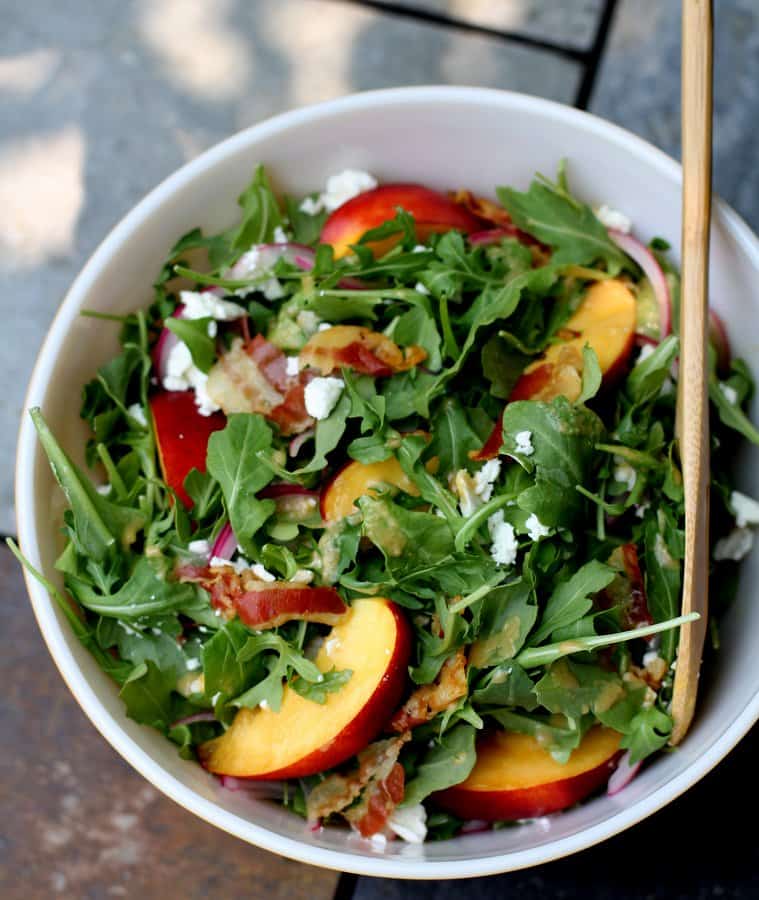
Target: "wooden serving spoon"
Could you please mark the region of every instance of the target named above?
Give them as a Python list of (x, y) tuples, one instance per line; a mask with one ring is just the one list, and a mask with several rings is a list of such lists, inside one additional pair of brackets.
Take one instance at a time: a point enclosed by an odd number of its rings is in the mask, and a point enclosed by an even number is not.
[(712, 125), (712, 67), (713, 21), (711, 0), (682, 0), (682, 150), (683, 174), (680, 331), (681, 337), (677, 406), (677, 430), (683, 475), (685, 507), (685, 553), (681, 613), (697, 612), (701, 617), (682, 626), (673, 688), (672, 711), (674, 726), (670, 741), (672, 745), (678, 744), (686, 734), (693, 718), (708, 614), (709, 506), (710, 465), (707, 354), (708, 264), (711, 205)]

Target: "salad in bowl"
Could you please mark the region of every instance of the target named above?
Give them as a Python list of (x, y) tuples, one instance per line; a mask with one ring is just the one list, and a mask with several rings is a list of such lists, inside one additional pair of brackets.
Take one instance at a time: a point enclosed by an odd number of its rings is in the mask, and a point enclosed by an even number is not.
[[(315, 827), (340, 823), (380, 846), (390, 838), (419, 842), (557, 813), (601, 791), (620, 792), (647, 759), (666, 748), (672, 725), (669, 709), (677, 654), (683, 539), (683, 493), (674, 428), (678, 353), (678, 277), (661, 238), (642, 245), (623, 214), (605, 207), (594, 210), (572, 194), (562, 165), (555, 182), (538, 175), (526, 192), (500, 186), (491, 200), (461, 189), (444, 194), (417, 184), (380, 184), (367, 172), (344, 170), (308, 197), (276, 197), (261, 166), (240, 198), (240, 221), (219, 235), (192, 230), (179, 239), (156, 276), (153, 305), (122, 317), (98, 314), (120, 328), (122, 349), (83, 389), (81, 416), (90, 428), (88, 474), (72, 462), (36, 408), (30, 413), (66, 502), (59, 569), (65, 594), (34, 569), (102, 669), (117, 683), (127, 716), (157, 729), (232, 790), (248, 790), (282, 804)], [(759, 434), (744, 412), (754, 386), (747, 365), (732, 356), (723, 322), (713, 314), (710, 351), (712, 568), (721, 586), (712, 598), (711, 644), (718, 646), (718, 613), (729, 601), (736, 564), (751, 548), (759, 504), (733, 488), (731, 466), (739, 442), (759, 443)]]

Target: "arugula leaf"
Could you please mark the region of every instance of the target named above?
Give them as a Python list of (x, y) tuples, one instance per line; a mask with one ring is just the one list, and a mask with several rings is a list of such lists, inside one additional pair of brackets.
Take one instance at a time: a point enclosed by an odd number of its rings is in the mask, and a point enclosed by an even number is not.
[(430, 371), (437, 372), (442, 366), (441, 351), (441, 338), (434, 319), (431, 314), (420, 306), (414, 306), (398, 318), (394, 325), (391, 336), (395, 342), (402, 346), (419, 345), (427, 352), (427, 359), (425, 365)]
[(469, 452), (480, 448), (482, 441), (471, 425), (466, 412), (459, 400), (454, 397), (444, 397), (433, 415), (431, 423), (432, 438), (425, 456), (429, 458), (438, 457), (440, 470), (445, 473), (457, 471), (470, 465)]
[(532, 589), (525, 581), (517, 581), (511, 585), (495, 588), (481, 601), (473, 615), (477, 638), (472, 644), (469, 653), (469, 664), (478, 668), (485, 668), (514, 658), (522, 647), (537, 618), (538, 612), (537, 606), (532, 602)]
[(225, 237), (229, 249), (225, 252), (223, 263), (221, 253), (209, 254), (216, 257), (211, 259), (212, 266), (219, 267), (224, 263), (228, 263), (255, 244), (273, 242), (275, 229), (282, 224), (282, 216), (275, 196), (271, 188), (263, 166), (259, 164), (256, 168), (251, 182), (238, 199), (238, 203), (242, 209), (242, 220), (237, 227), (226, 233)]
[(338, 692), (350, 679), (353, 673), (351, 669), (338, 670), (334, 669), (323, 673), (322, 681), (310, 682), (299, 676), (292, 679), (290, 685), (299, 695), (311, 701), (322, 705), (326, 703), (328, 694)]
[(499, 187), (496, 191), (499, 200), (509, 213), (515, 225), (553, 248), (552, 262), (561, 265), (571, 264), (589, 265), (600, 260), (605, 262), (610, 272), (615, 273), (628, 265), (626, 257), (610, 238), (606, 229), (596, 217), (590, 207), (569, 196), (559, 185), (535, 179), (527, 192), (523, 193), (509, 187)]
[(203, 646), (202, 655), (205, 697), (219, 710), (230, 700), (240, 694), (254, 679), (257, 671), (255, 666), (247, 665), (239, 660), (238, 655), (251, 633), (237, 619), (224, 624)]
[[(658, 515), (654, 514), (647, 517), (644, 523), (644, 565), (646, 596), (649, 610), (655, 622), (659, 622), (673, 618), (679, 610), (682, 572), (679, 563), (671, 557), (662, 533)], [(668, 662), (673, 661), (677, 644), (677, 631), (663, 633), (659, 653)]]
[(668, 743), (673, 727), (673, 722), (670, 716), (655, 706), (648, 708), (642, 708), (638, 714), (634, 717), (630, 725), (629, 732), (625, 734), (620, 744), (622, 748), (629, 749), (631, 753), (631, 763), (636, 763), (664, 747)]
[(625, 391), (629, 397), (635, 404), (642, 405), (658, 397), (665, 381), (670, 375), (671, 367), (679, 352), (679, 338), (675, 335), (670, 335), (660, 342), (650, 355), (643, 360), (639, 360), (633, 368), (625, 384)]
[(151, 660), (137, 665), (124, 683), (120, 692), (120, 697), (125, 703), (127, 715), (139, 723), (151, 726), (165, 732), (170, 724), (175, 718), (172, 697), (173, 684), (167, 678), (166, 672), (161, 671)]
[(478, 707), (487, 706), (520, 707), (529, 712), (534, 710), (539, 705), (535, 693), (535, 685), (522, 667), (511, 659), (489, 670), (477, 683), (470, 696), (473, 704)]
[(476, 761), (475, 740), (476, 728), (464, 722), (456, 725), (436, 740), (432, 748), (426, 752), (418, 766), (414, 775), (406, 784), (402, 807), (416, 805), (432, 793), (460, 783), (466, 779), (472, 770)]
[(301, 201), (288, 195), (284, 199), (286, 213), (293, 233), (293, 240), (304, 245), (311, 245), (317, 242), (324, 224), (328, 215), (327, 209), (315, 214), (304, 213), (300, 208)]
[(214, 339), (209, 335), (209, 324), (215, 321), (212, 317), (206, 317), (195, 319), (182, 319), (175, 317), (170, 317), (165, 322), (165, 327), (177, 336), (188, 348), (195, 366), (203, 372), (208, 373), (215, 362), (216, 356), (216, 348)]
[(621, 679), (615, 672), (609, 672), (595, 665), (578, 663), (563, 658), (551, 665), (535, 687), (536, 696), (540, 704), (552, 713), (560, 713), (571, 719), (577, 719), (591, 711), (595, 715), (608, 709), (624, 696), (625, 692)]
[(345, 431), (347, 419), (351, 411), (351, 397), (344, 391), (334, 408), (327, 418), (316, 421), (315, 450), (312, 461), (292, 474), (296, 476), (322, 471), (327, 464), (327, 455), (337, 447)]
[(539, 644), (557, 629), (565, 628), (584, 616), (592, 607), (592, 596), (610, 584), (616, 574), (614, 568), (595, 560), (591, 560), (574, 573), (569, 579), (560, 583), (551, 594), (542, 615), (540, 625), (530, 639), (531, 645)]
[(444, 519), (427, 512), (407, 510), (385, 497), (373, 497), (366, 494), (357, 501), (364, 520), (362, 532), (382, 553), (391, 572), (401, 574), (422, 566), (437, 563), (453, 551), (453, 534)]
[(600, 388), (602, 380), (602, 374), (597, 355), (590, 345), (586, 344), (582, 349), (583, 357), (582, 388), (579, 396), (576, 402), (584, 404), (595, 396)]
[(208, 441), (207, 470), (220, 484), (232, 528), (239, 544), (247, 554), (256, 555), (253, 536), (275, 510), (275, 503), (271, 500), (259, 500), (255, 495), (272, 480), (273, 472), (261, 463), (257, 454), (271, 450), (272, 431), (263, 418), (256, 414), (233, 414), (229, 418), (225, 428), (212, 434)]
[(509, 709), (488, 710), (488, 715), (493, 717), (506, 731), (528, 734), (534, 737), (553, 757), (558, 763), (567, 764), (572, 752), (580, 745), (582, 738), (592, 723), (592, 717), (586, 716), (579, 719), (566, 719), (562, 721), (561, 717), (544, 715), (539, 713), (519, 713)]

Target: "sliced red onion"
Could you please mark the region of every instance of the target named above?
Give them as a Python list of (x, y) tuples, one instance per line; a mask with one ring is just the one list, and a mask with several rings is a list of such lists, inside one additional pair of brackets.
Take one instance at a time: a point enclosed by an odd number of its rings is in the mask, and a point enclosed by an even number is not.
[(281, 800), (283, 796), (284, 792), (285, 783), (281, 781), (263, 781), (244, 779), (226, 775), (218, 776), (222, 787), (233, 792), (243, 792), (257, 799), (270, 799)]
[[(179, 338), (168, 328), (164, 327), (161, 332), (152, 352), (153, 367), (155, 370), (160, 383), (162, 383), (167, 374), (169, 356), (172, 350), (179, 342)], [(172, 314), (172, 318), (183, 318), (185, 306), (181, 304), (176, 307)]]
[(288, 453), (291, 458), (297, 456), (301, 448), (307, 441), (315, 436), (315, 429), (311, 428), (304, 431), (294, 437), (290, 442), (288, 448)]
[(219, 533), (209, 553), (209, 561), (214, 558), (228, 560), (232, 558), (237, 547), (237, 540), (230, 524), (226, 523)]
[(659, 342), (654, 338), (649, 335), (641, 333), (636, 333), (635, 338), (635, 342), (636, 346), (640, 347), (647, 346), (657, 346)]
[(318, 497), (320, 492), (308, 489), (298, 484), (292, 483), (280, 483), (267, 486), (260, 491), (257, 496), (262, 499), (276, 499), (288, 496), (303, 496)]
[(609, 236), (618, 246), (640, 266), (651, 285), (659, 307), (660, 321), (660, 339), (664, 339), (671, 332), (672, 310), (672, 303), (670, 290), (665, 275), (654, 254), (646, 246), (633, 236), (614, 229), (608, 229)]
[(500, 243), (503, 239), (514, 237), (517, 230), (514, 228), (510, 229), (502, 227), (496, 227), (469, 234), (467, 239), (472, 246), (485, 246)]
[(709, 309), (709, 337), (717, 352), (717, 366), (719, 371), (723, 372), (729, 369), (731, 357), (731, 349), (726, 327), (723, 320), (714, 310)]
[(492, 827), (492, 823), (485, 820), (480, 820), (474, 819), (465, 821), (461, 827), (460, 832), (462, 834), (472, 834), (479, 833), (490, 830)]
[(202, 722), (211, 722), (216, 721), (216, 717), (212, 711), (209, 710), (196, 713), (180, 718), (171, 724), (170, 728)]
[(626, 751), (620, 759), (615, 770), (612, 774), (608, 782), (607, 789), (607, 795), (614, 796), (626, 787), (633, 779), (641, 768), (642, 762), (631, 763), (631, 751)]

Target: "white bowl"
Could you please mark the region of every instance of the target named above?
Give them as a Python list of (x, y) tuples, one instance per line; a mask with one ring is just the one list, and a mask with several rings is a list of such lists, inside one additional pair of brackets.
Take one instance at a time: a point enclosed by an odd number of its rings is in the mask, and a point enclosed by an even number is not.
[[(641, 237), (663, 236), (679, 245), (681, 168), (673, 160), (635, 136), (587, 114), (534, 97), (482, 89), (430, 87), (364, 93), (281, 115), (240, 133), (203, 154), (163, 182), (120, 222), (97, 250), (68, 293), (47, 336), (32, 377), (26, 406), (40, 405), (55, 434), (76, 459), (82, 459), (84, 428), (78, 417), (81, 386), (116, 349), (116, 325), (78, 316), (82, 308), (125, 314), (150, 300), (152, 279), (176, 238), (196, 225), (213, 230), (230, 225), (236, 214), (236, 198), (259, 160), (265, 164), (278, 188), (298, 195), (323, 184), (326, 176), (347, 166), (369, 170), (381, 180), (419, 181), (440, 189), (462, 186), (490, 195), (497, 184), (526, 186), (536, 170), (552, 176), (561, 157), (568, 157), (571, 185), (579, 196), (592, 203), (605, 202), (628, 213)], [(335, 828), (311, 833), (301, 819), (279, 808), (224, 789), (196, 764), (179, 759), (175, 747), (158, 733), (127, 720), (115, 687), (80, 644), (46, 593), (32, 578), (26, 581), (42, 634), (71, 692), (103, 736), (155, 787), (208, 822), (253, 844), (308, 863), (369, 875), (436, 879), (486, 875), (542, 863), (588, 847), (636, 823), (678, 796), (717, 764), (759, 717), (759, 603), (751, 586), (759, 582), (759, 556), (755, 554), (744, 563), (738, 601), (723, 624), (721, 657), (714, 677), (704, 684), (695, 725), (681, 748), (658, 759), (618, 796), (600, 797), (551, 819), (547, 828), (538, 823), (421, 846), (392, 842), (382, 851)], [(751, 361), (759, 345), (759, 241), (736, 214), (718, 201), (713, 225), (711, 289), (714, 304), (726, 319), (736, 352)], [(55, 517), (61, 506), (59, 494), (28, 417), (23, 418), (18, 449), (16, 495), (21, 546), (31, 562), (52, 576), (58, 541)], [(739, 481), (748, 492), (759, 493), (759, 470), (744, 466)]]

